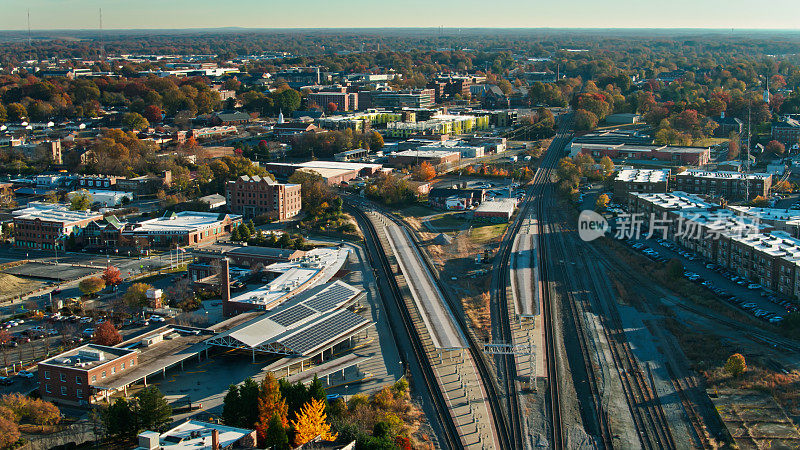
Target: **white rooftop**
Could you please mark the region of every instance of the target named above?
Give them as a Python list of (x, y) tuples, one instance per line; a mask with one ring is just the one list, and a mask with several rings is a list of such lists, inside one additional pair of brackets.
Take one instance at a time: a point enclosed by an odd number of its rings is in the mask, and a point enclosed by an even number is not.
[(415, 150), (407, 150), (394, 153), (390, 156), (404, 156), (426, 158), (439, 158), (449, 156), (455, 154), (460, 155), (460, 152), (455, 151), (447, 149), (436, 150), (426, 149), (417, 149)]
[(740, 214), (748, 216), (762, 220), (766, 220), (778, 222), (793, 222), (800, 221), (800, 210), (777, 208), (765, 208), (741, 206), (729, 206), (728, 208)]
[(670, 193), (630, 193), (631, 198), (638, 198), (653, 204), (654, 205), (665, 209), (674, 210), (682, 209), (711, 208), (717, 206), (702, 199), (700, 196), (686, 193), (682, 191), (675, 191)]
[(517, 200), (514, 198), (503, 198), (505, 199), (493, 200), (488, 200), (481, 203), (475, 210), (475, 212), (487, 213), (492, 212), (502, 212), (511, 214), (515, 209), (517, 205)]
[(221, 215), (219, 213), (184, 211), (175, 213), (169, 213), (161, 217), (147, 220), (137, 223), (132, 231), (134, 233), (161, 234), (173, 234), (205, 230), (211, 228), (218, 226), (227, 215), (232, 219), (239, 219), (241, 216), (233, 214)]
[(652, 183), (661, 182), (668, 180), (670, 173), (670, 169), (648, 169), (626, 168), (622, 168), (616, 173), (615, 181), (630, 182)]
[(212, 432), (215, 428), (219, 433), (219, 448), (226, 448), (254, 431), (238, 428), (193, 420), (189, 420), (160, 435), (159, 443), (162, 450), (203, 449), (212, 447)]
[(293, 296), (304, 290), (328, 282), (344, 264), (349, 254), (349, 248), (316, 248), (307, 252), (301, 257), (290, 261), (274, 263), (266, 267), (265, 271), (282, 274), (270, 282), (256, 289), (242, 293), (229, 300), (234, 302), (258, 304), (268, 310), (275, 308)]
[(749, 179), (753, 180), (760, 179), (766, 179), (772, 176), (770, 173), (755, 173), (747, 174), (739, 172), (729, 171), (718, 171), (714, 172), (697, 169), (689, 169), (684, 172), (676, 175), (681, 176), (689, 176), (699, 178), (726, 179)]
[(48, 222), (58, 222), (65, 226), (69, 224), (90, 219), (99, 220), (103, 217), (100, 213), (88, 211), (72, 211), (61, 205), (54, 205), (37, 203), (29, 205), (28, 207), (17, 210), (12, 213), (15, 218), (22, 220), (33, 220), (37, 219)]

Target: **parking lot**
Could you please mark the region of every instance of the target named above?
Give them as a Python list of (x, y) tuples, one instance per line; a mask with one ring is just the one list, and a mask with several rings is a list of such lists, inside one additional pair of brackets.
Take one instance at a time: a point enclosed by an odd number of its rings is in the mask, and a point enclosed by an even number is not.
[(683, 276), (693, 282), (712, 293), (730, 305), (738, 308), (757, 318), (773, 324), (779, 324), (786, 315), (798, 311), (797, 305), (789, 300), (783, 299), (767, 291), (761, 286), (751, 282), (691, 252), (685, 250), (670, 241), (652, 238), (648, 239), (631, 240), (623, 241), (634, 250), (639, 252), (653, 261), (665, 264), (672, 259), (678, 259), (683, 265), (684, 269)]

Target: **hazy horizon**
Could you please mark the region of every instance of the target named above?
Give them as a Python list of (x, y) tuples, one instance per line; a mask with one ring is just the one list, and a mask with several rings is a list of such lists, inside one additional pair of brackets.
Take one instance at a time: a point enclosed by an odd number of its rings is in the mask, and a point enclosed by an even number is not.
[(443, 0), (435, 2), (416, 0), (380, 5), (362, 0), (335, 2), (308, 0), (301, 9), (291, 4), (242, 0), (233, 8), (225, 8), (206, 0), (175, 0), (168, 2), (149, 0), (126, 3), (97, 0), (32, 0), (13, 8), (8, 0), (0, 0), (5, 9), (0, 24), (1, 31), (27, 31), (27, 11), (30, 10), (30, 29), (37, 31), (74, 31), (93, 30), (99, 27), (99, 8), (103, 8), (103, 28), (109, 30), (180, 30), (237, 28), (246, 29), (321, 29), (419, 28), (476, 29), (677, 29), (799, 31), (796, 17), (800, 10), (800, 4), (790, 0), (778, 0), (762, 5), (742, 0), (709, 0), (705, 1), (675, 0), (666, 7), (626, 0), (607, 0), (603, 2), (588, 0), (575, 0), (571, 2), (539, 4), (522, 0), (508, 0), (490, 4), (474, 0)]

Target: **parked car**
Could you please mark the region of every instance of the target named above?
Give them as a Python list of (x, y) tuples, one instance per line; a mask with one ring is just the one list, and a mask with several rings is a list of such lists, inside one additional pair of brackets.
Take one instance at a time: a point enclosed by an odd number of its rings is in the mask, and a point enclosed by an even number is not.
[(18, 371), (17, 375), (23, 378), (27, 378), (30, 379), (34, 377), (34, 375), (32, 372), (25, 370), (23, 370), (19, 372)]
[(0, 376), (0, 385), (9, 385), (13, 384), (13, 378), (2, 376)]

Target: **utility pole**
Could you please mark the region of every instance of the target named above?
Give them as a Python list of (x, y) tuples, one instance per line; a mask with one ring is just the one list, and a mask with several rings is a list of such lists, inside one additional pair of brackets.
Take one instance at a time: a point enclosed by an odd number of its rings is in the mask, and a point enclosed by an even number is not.
[(100, 8), (99, 11), (99, 32), (100, 54), (100, 59), (101, 61), (105, 61), (105, 53), (103, 39), (103, 33), (102, 12), (102, 8)]
[(33, 59), (32, 38), (31, 34), (30, 15), (30, 10), (28, 7), (27, 12), (27, 19), (28, 37), (29, 57), (32, 61)]

